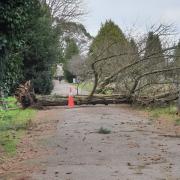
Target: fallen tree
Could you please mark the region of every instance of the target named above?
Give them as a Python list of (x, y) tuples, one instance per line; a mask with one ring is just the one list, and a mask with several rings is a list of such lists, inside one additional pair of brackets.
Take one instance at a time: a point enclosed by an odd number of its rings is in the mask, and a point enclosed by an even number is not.
[[(76, 96), (74, 97), (74, 101), (76, 105), (91, 105), (102, 104), (106, 105), (111, 104), (117, 104), (130, 103), (127, 97), (123, 96), (124, 95), (119, 95), (105, 96), (97, 95), (99, 96), (94, 96), (90, 99), (89, 100), (88, 96)], [(38, 101), (37, 103), (41, 106), (64, 106), (68, 105), (68, 97), (66, 96), (40, 96), (42, 97), (38, 97)]]
[(164, 98), (160, 98), (158, 99), (154, 98), (142, 97), (136, 99), (135, 104), (138, 104), (142, 106), (158, 106), (160, 107), (165, 106), (170, 104), (179, 98), (178, 97), (177, 95), (172, 95)]
[[(169, 92), (162, 94), (161, 94), (154, 96), (131, 96), (115, 94), (113, 95), (94, 95), (90, 99), (88, 95), (80, 96), (74, 96), (74, 101), (75, 105), (91, 105), (102, 104), (106, 105), (111, 104), (136, 104), (144, 106), (164, 106), (169, 104), (178, 99), (178, 97), (179, 91), (174, 92), (170, 93)], [(39, 96), (36, 97), (34, 93), (33, 94), (33, 89), (30, 83), (30, 81), (29, 81), (24, 84), (21, 84), (17, 90), (15, 96), (17, 100), (21, 104), (23, 108), (31, 107), (40, 109), (44, 107), (51, 106), (67, 106), (68, 104), (68, 96), (49, 95)]]
[[(76, 105), (91, 105), (102, 104), (106, 105), (111, 104), (136, 104), (144, 106), (164, 106), (169, 104), (178, 99), (178, 94), (177, 92), (175, 93), (168, 94), (170, 93), (168, 93), (153, 97), (145, 97), (147, 96), (142, 97), (138, 97), (130, 98), (124, 95), (98, 95), (94, 96), (89, 99), (88, 96), (76, 96), (74, 97), (74, 101)], [(64, 106), (68, 105), (68, 97), (66, 96), (39, 96), (37, 101), (36, 106)]]

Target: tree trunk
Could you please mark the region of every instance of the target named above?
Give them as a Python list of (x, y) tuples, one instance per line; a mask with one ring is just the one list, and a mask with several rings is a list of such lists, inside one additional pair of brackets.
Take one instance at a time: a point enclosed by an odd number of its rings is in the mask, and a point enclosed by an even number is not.
[(91, 99), (93, 96), (96, 90), (98, 83), (98, 74), (95, 69), (95, 65), (93, 64), (92, 63), (92, 68), (94, 75), (94, 83), (93, 88), (90, 94), (89, 93), (88, 99)]
[[(89, 99), (88, 96), (76, 96), (74, 97), (74, 101), (76, 105), (87, 105), (92, 104), (90, 105), (102, 104), (106, 105), (111, 104), (117, 104), (128, 103), (128, 101), (126, 97), (122, 95), (113, 95), (111, 96), (94, 96)], [(38, 101), (35, 107), (42, 106), (67, 106), (68, 104), (68, 97), (55, 97), (55, 98), (52, 96), (41, 96), (43, 97), (39, 97)]]
[(177, 107), (177, 114), (180, 115), (180, 86), (178, 82), (177, 85), (177, 89), (179, 90), (178, 94)]
[(77, 95), (79, 95), (79, 83), (77, 83), (77, 90), (76, 88), (77, 92)]
[[(123, 95), (108, 95), (110, 96), (104, 95), (96, 95), (90, 98), (89, 100), (88, 96), (76, 96), (74, 97), (74, 101), (76, 105), (87, 105), (92, 104), (90, 105), (102, 104), (106, 105), (111, 104), (121, 104), (125, 103), (129, 104), (132, 103), (131, 99), (128, 98), (130, 97)], [(145, 106), (154, 106), (154, 105), (159, 107), (162, 106), (167, 105), (174, 101), (178, 99), (177, 94), (175, 95), (169, 95), (166, 93), (167, 96), (162, 98), (157, 98), (143, 97), (139, 97), (134, 100), (133, 103)], [(37, 98), (39, 99), (35, 105), (35, 107), (41, 106), (39, 107), (48, 106), (67, 106), (68, 104), (68, 97), (62, 96), (55, 96), (57, 97), (51, 96), (42, 96)]]

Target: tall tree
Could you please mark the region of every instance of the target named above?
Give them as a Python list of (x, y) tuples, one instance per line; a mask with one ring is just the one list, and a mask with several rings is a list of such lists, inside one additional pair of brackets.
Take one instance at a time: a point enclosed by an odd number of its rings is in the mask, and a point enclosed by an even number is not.
[(2, 90), (12, 94), (16, 87), (20, 82), (28, 80), (32, 80), (34, 85), (36, 93), (42, 93), (46, 94), (51, 92), (52, 87), (52, 68), (57, 61), (59, 61), (60, 48), (59, 45), (59, 33), (57, 29), (57, 26), (53, 25), (53, 20), (49, 8), (46, 4), (42, 3), (38, 0), (8, 0), (6, 1), (2, 0), (0, 3), (0, 54), (1, 52), (0, 61), (0, 85)]
[(1, 0), (0, 3), (0, 58), (0, 83), (1, 89), (7, 93), (7, 94), (12, 92), (16, 86), (22, 79), (23, 78), (22, 73), (22, 63), (23, 57), (22, 50), (24, 47), (24, 41), (22, 37), (22, 36), (26, 29), (26, 25), (27, 25), (29, 19), (29, 15), (31, 14), (32, 7), (34, 7), (38, 4), (38, 0)]
[(89, 56), (90, 54), (90, 62), (93, 74), (94, 74), (94, 81), (95, 81), (93, 90), (92, 91), (91, 95), (93, 94), (97, 86), (98, 82), (103, 82), (106, 78), (107, 77), (119, 67), (126, 63), (128, 59), (124, 56), (117, 56), (126, 52), (128, 47), (128, 41), (120, 28), (111, 20), (107, 20), (104, 24), (102, 24), (100, 29), (97, 35), (93, 41), (91, 46), (90, 49)]
[(40, 4), (40, 7), (35, 10), (34, 8), (34, 12), (35, 11), (29, 20), (29, 22), (27, 30), (24, 36), (26, 49), (25, 47), (24, 52), (24, 57), (23, 62), (24, 66), (23, 70), (24, 72), (25, 80), (32, 80), (34, 87), (36, 93), (49, 94), (51, 91), (53, 87), (52, 81), (53, 75), (53, 66), (59, 61), (60, 55), (60, 51), (61, 51), (59, 43), (59, 33), (56, 28), (58, 28), (56, 26), (52, 26), (53, 21), (50, 13), (49, 8), (46, 4)]
[(65, 51), (65, 56), (64, 60), (65, 58), (64, 67), (64, 72), (65, 78), (68, 82), (72, 83), (73, 81), (74, 76), (68, 69), (68, 64), (70, 60), (71, 60), (74, 55), (78, 55), (79, 53), (79, 51), (78, 46), (77, 46), (75, 41), (73, 40), (75, 39), (69, 39), (69, 37), (66, 41), (67, 43)]
[[(163, 51), (163, 50), (159, 36), (159, 35), (152, 33), (154, 32), (149, 32), (147, 38), (145, 49), (144, 59), (145, 58), (147, 58), (149, 60), (144, 63), (143, 64), (144, 67), (142, 67), (141, 72), (141, 73), (150, 72), (156, 70), (165, 68), (166, 65), (164, 56)], [(155, 82), (164, 80), (165, 76), (160, 74), (158, 77), (157, 74), (153, 75), (152, 73), (152, 75), (144, 77), (143, 79), (145, 83), (155, 83)]]
[(154, 69), (160, 67), (165, 66), (165, 61), (163, 53), (163, 51), (160, 39), (158, 35), (159, 34), (154, 34), (153, 32), (149, 32), (148, 35), (146, 43), (145, 51), (145, 55), (144, 56), (150, 59), (149, 60), (148, 62), (147, 60), (147, 68)]
[(179, 66), (180, 64), (180, 41), (179, 41), (174, 53), (174, 65), (175, 65)]
[[(178, 101), (177, 106), (178, 112), (180, 115), (180, 70), (178, 70), (174, 72), (173, 75), (175, 82), (177, 90), (178, 91), (179, 91)], [(179, 41), (174, 53), (174, 63), (173, 63), (175, 67), (179, 67), (180, 65), (180, 41)]]

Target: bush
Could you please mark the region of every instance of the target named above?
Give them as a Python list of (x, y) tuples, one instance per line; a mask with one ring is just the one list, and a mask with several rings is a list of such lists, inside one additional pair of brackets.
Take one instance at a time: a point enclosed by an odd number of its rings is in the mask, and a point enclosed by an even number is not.
[(50, 94), (53, 88), (52, 76), (50, 72), (46, 71), (39, 73), (37, 78), (32, 80), (33, 85), (35, 92), (35, 93), (40, 94), (46, 94), (44, 95)]
[[(17, 145), (19, 142), (21, 137), (24, 133), (26, 129), (30, 127), (32, 124), (32, 123), (31, 119), (35, 116), (36, 112), (36, 110), (31, 109), (21, 110), (23, 109), (18, 109), (16, 110), (0, 111), (0, 146), (7, 154), (8, 155), (15, 155), (16, 153)], [(13, 97), (6, 99), (12, 101), (16, 101)], [(11, 102), (12, 104), (14, 103), (12, 102)], [(1, 161), (1, 157), (0, 159)]]

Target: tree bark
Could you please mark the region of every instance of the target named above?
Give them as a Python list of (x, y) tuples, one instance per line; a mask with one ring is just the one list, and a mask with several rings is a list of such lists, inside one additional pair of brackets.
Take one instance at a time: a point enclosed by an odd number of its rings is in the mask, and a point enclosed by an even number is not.
[(95, 69), (95, 64), (92, 64), (91, 68), (92, 68), (94, 76), (94, 83), (93, 88), (91, 92), (92, 93), (90, 93), (88, 98), (91, 99), (93, 96), (96, 90), (98, 83), (98, 74)]
[[(129, 97), (125, 95), (95, 95), (89, 99), (88, 96), (84, 95), (85, 96), (76, 96), (74, 97), (74, 101), (76, 105), (91, 105), (102, 104), (106, 105), (111, 104), (132, 104), (132, 103), (141, 105), (146, 106), (158, 106), (158, 107), (170, 104), (172, 102), (178, 99), (178, 93), (174, 92), (170, 93), (166, 93), (162, 95), (162, 94), (158, 96), (154, 97), (150, 98), (152, 97), (143, 96), (143, 97), (134, 98), (134, 99), (133, 103), (131, 98), (130, 100)], [(66, 96), (38, 96), (38, 100), (36, 104), (32, 107), (39, 108), (37, 107), (55, 106), (67, 106), (68, 104), (68, 97)], [(133, 95), (132, 98), (134, 97)]]
[[(121, 95), (113, 95), (111, 96), (94, 96), (89, 99), (88, 96), (75, 96), (74, 99), (74, 103), (77, 105), (87, 105), (92, 104), (90, 105), (102, 104), (106, 105), (111, 104), (116, 104), (129, 103), (127, 98), (125, 96)], [(36, 103), (35, 107), (42, 106), (67, 106), (68, 104), (68, 97), (61, 97), (45, 96), (41, 96), (43, 97), (39, 97), (37, 104)]]

